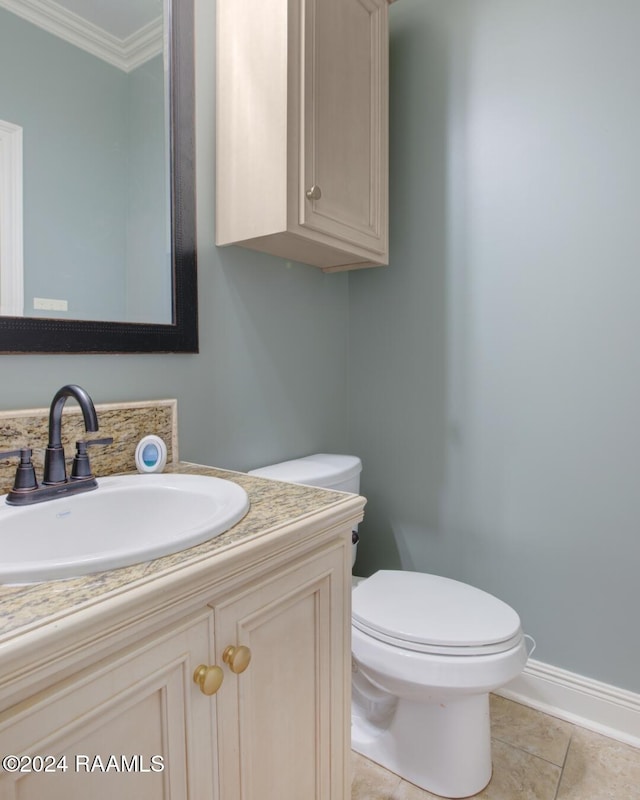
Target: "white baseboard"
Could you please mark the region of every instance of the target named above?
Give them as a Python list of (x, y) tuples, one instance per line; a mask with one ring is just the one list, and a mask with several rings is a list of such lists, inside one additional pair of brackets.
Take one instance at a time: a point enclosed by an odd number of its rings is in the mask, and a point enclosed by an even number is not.
[(531, 659), (521, 675), (501, 689), (497, 694), (572, 723), (640, 748), (640, 695)]

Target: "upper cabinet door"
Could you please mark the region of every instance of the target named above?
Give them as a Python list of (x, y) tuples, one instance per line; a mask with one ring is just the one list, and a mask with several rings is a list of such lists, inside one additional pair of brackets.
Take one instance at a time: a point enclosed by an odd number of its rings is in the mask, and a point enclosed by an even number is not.
[(328, 272), (387, 264), (388, 256), (388, 1), (382, 0), (217, 0), (216, 177), (216, 244), (237, 244), (287, 259), (315, 265)]
[(300, 172), (300, 225), (328, 235), (339, 241), (367, 249), (383, 258), (387, 250), (387, 172), (388, 0), (306, 0), (303, 23), (303, 69), (301, 113), (302, 144)]

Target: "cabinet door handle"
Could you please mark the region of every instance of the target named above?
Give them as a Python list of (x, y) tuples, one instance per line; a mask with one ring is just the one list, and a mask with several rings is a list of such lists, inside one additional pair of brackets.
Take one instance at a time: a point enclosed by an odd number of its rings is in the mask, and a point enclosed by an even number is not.
[(310, 200), (317, 200), (321, 198), (322, 194), (321, 190), (319, 186), (314, 184), (311, 188), (306, 191), (306, 197)]
[(219, 666), (208, 666), (201, 663), (194, 672), (193, 680), (199, 687), (202, 693), (209, 696), (215, 694), (218, 690), (223, 682), (224, 674), (222, 670)]
[(240, 674), (246, 670), (251, 660), (251, 652), (249, 648), (245, 646), (235, 646), (229, 645), (224, 651), (222, 656), (223, 660), (235, 674)]

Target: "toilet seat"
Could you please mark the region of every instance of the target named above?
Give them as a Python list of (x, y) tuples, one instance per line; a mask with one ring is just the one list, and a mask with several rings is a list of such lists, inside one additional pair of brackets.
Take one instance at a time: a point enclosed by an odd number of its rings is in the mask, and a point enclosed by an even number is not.
[(504, 652), (519, 645), (523, 637), (519, 616), (510, 606), (492, 595), (477, 588), (445, 577), (406, 571), (385, 570), (378, 572), (357, 586), (352, 595), (352, 621), (355, 628), (374, 639), (399, 648), (416, 652), (457, 656), (487, 655)]

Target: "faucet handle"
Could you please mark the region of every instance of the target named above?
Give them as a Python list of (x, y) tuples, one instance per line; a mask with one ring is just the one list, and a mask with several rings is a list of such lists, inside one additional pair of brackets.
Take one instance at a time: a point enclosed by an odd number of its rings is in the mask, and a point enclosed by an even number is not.
[(102, 438), (85, 441), (80, 441), (76, 442), (76, 447), (85, 444), (88, 448), (89, 446), (104, 445), (108, 445), (112, 444), (114, 440), (113, 437), (106, 437)]
[(13, 491), (31, 491), (38, 488), (34, 466), (32, 462), (32, 448), (21, 448), (16, 450), (0, 453), (0, 458), (5, 458), (20, 457), (20, 462), (17, 468), (14, 482)]
[(76, 453), (73, 462), (71, 476), (72, 479), (88, 479), (93, 477), (88, 457), (87, 448), (91, 446), (104, 445), (109, 445), (113, 443), (113, 437), (106, 437), (89, 441), (81, 440), (76, 442)]
[(8, 459), (14, 457), (22, 457), (23, 449), (17, 449), (12, 451), (0, 452), (0, 459)]

